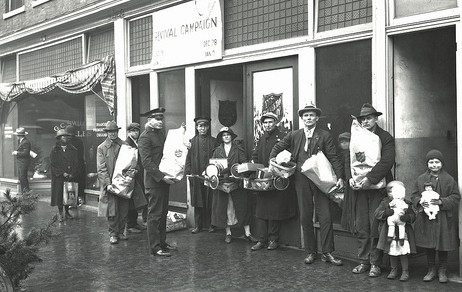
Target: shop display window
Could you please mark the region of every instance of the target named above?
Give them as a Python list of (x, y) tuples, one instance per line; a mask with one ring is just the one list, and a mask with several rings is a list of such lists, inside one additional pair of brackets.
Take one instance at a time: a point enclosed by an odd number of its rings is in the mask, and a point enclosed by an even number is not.
[[(12, 135), (16, 127), (20, 127), (24, 127), (28, 133), (27, 137), (31, 142), (33, 151), (38, 154), (31, 162), (28, 177), (32, 179), (51, 179), (50, 161), (49, 157), (52, 149), (56, 142), (56, 133), (59, 129), (63, 129), (70, 125), (75, 126), (77, 139), (81, 139), (83, 143), (86, 166), (86, 188), (99, 189), (96, 172), (96, 150), (99, 144), (103, 142), (106, 137), (104, 129), (106, 121), (113, 119), (105, 103), (97, 95), (71, 95), (56, 90), (48, 94), (35, 96), (28, 96), (23, 98), (14, 106), (10, 110), (10, 116), (4, 125), (6, 138), (3, 142), (4, 153), (10, 153), (17, 147), (16, 136)], [(17, 171), (6, 170), (3, 165), (3, 177), (10, 178), (17, 178)], [(15, 120), (12, 116), (17, 116), (17, 126)], [(9, 159), (10, 163), (14, 163), (14, 159)]]

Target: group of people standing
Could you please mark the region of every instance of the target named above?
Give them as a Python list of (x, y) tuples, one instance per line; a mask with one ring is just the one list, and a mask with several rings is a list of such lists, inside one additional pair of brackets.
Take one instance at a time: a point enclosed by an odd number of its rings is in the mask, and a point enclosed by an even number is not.
[[(409, 207), (399, 218), (406, 224), (406, 239), (402, 243), (396, 235), (391, 240), (385, 230), (387, 218), (395, 213), (390, 204), (393, 198), (393, 188), (397, 185), (404, 187), (402, 182), (393, 180), (392, 169), (395, 162), (395, 141), (391, 134), (381, 128), (377, 123), (380, 112), (365, 102), (356, 118), (364, 128), (378, 136), (380, 140), (380, 159), (366, 176), (357, 183), (352, 178), (350, 167), (350, 155), (355, 155), (359, 162), (365, 160), (364, 153), (350, 153), (349, 145), (351, 134), (347, 132), (339, 135), (337, 145), (329, 132), (316, 126), (323, 111), (312, 104), (299, 110), (298, 114), (303, 122), (303, 128), (284, 134), (277, 129), (278, 117), (271, 112), (265, 113), (260, 117), (265, 133), (260, 137), (249, 162), (262, 163), (266, 168), (271, 160), (284, 150), (289, 150), (296, 165), (296, 172), (290, 179), (290, 188), (283, 191), (278, 190), (257, 192), (255, 216), (259, 225), (257, 237), (251, 236), (248, 224), (249, 196), (242, 196), (247, 190), (237, 188), (228, 194), (220, 190), (210, 190), (198, 177), (190, 177), (192, 204), (195, 208), (195, 227), (191, 230), (194, 235), (204, 227), (211, 231), (216, 227), (225, 228), (227, 244), (231, 242), (231, 227), (244, 226), (246, 238), (256, 243), (250, 250), (256, 251), (267, 247), (270, 251), (277, 248), (282, 220), (295, 216), (295, 202), (298, 202), (298, 213), (303, 232), (304, 246), (307, 253), (303, 263), (312, 264), (317, 259), (318, 247), (313, 221), (315, 215), (320, 224), (321, 261), (338, 266), (342, 265), (342, 260), (333, 256), (334, 246), (333, 225), (329, 199), (301, 170), (303, 163), (321, 150), (330, 162), (338, 180), (335, 187), (345, 192), (341, 222), (343, 228), (356, 235), (358, 243), (358, 254), (359, 264), (351, 271), (355, 274), (368, 273), (369, 277), (378, 277), (382, 274), (383, 254), (389, 254), (391, 270), (386, 278), (397, 279), (399, 259), (402, 270), (400, 281), (407, 281), (409, 277), (408, 255), (417, 251), (416, 246), (426, 250), (429, 271), (422, 280), (431, 281), (437, 277), (442, 284), (448, 281), (446, 273), (448, 252), (457, 249), (458, 238), (456, 230), (457, 223), (453, 215), (461, 197), (455, 180), (443, 169), (444, 161), (442, 153), (434, 148), (426, 156), (427, 171), (418, 177), (413, 188), (411, 200), (405, 200)], [(219, 131), (216, 141), (208, 134), (210, 118), (196, 118), (197, 136), (193, 138), (186, 166), (186, 174), (201, 175), (209, 163), (208, 158), (228, 158), (228, 165), (247, 162), (243, 147), (231, 142), (237, 137), (232, 130), (225, 127)], [(441, 197), (428, 203), (421, 200), (421, 194), (429, 183)], [(441, 208), (435, 220), (429, 220), (423, 209), (429, 205), (437, 205)], [(223, 169), (220, 173), (226, 181), (233, 180), (229, 175), (229, 169)], [(384, 188), (373, 187), (383, 180), (387, 181)]]
[[(336, 187), (345, 193), (341, 223), (343, 228), (357, 236), (359, 264), (351, 271), (355, 274), (367, 273), (371, 277), (380, 277), (384, 251), (390, 255), (391, 270), (388, 279), (396, 279), (399, 259), (402, 267), (401, 281), (408, 281), (409, 275), (407, 254), (416, 252), (416, 246), (426, 250), (429, 271), (422, 280), (431, 281), (437, 277), (442, 284), (448, 281), (446, 275), (448, 252), (457, 249), (458, 237), (456, 232), (457, 224), (452, 213), (461, 199), (456, 182), (443, 168), (444, 160), (442, 153), (435, 149), (428, 152), (425, 158), (428, 170), (416, 179), (407, 213), (401, 214), (400, 219), (407, 224), (405, 241), (398, 241), (396, 236), (390, 240), (383, 230), (387, 218), (395, 213), (390, 205), (395, 186), (405, 187), (402, 182), (394, 181), (391, 170), (395, 162), (395, 141), (391, 134), (379, 127), (377, 118), (382, 114), (366, 103), (356, 117), (363, 127), (378, 136), (380, 140), (380, 160), (360, 182), (353, 181), (350, 169), (350, 156), (355, 154), (358, 161), (364, 160), (363, 153), (350, 153), (349, 145), (350, 133), (342, 133), (336, 143), (329, 132), (317, 126), (323, 111), (312, 104), (300, 109), (298, 114), (303, 123), (303, 128), (284, 134), (277, 129), (278, 117), (269, 111), (260, 117), (264, 132), (249, 158), (243, 147), (235, 140), (237, 136), (230, 127), (221, 128), (216, 138), (210, 135), (210, 118), (201, 116), (195, 118), (196, 135), (190, 140), (184, 171), (190, 181), (191, 203), (194, 208), (194, 227), (191, 232), (195, 235), (205, 229), (212, 233), (216, 228), (225, 229), (225, 243), (232, 243), (231, 228), (240, 227), (244, 228), (244, 237), (252, 243), (251, 250), (256, 251), (263, 249), (273, 250), (279, 247), (279, 234), (283, 220), (294, 217), (297, 213), (296, 207), (298, 201), (298, 213), (303, 232), (304, 246), (306, 251), (305, 264), (313, 264), (317, 259), (318, 245), (312, 218), (319, 220), (321, 261), (337, 266), (342, 265), (342, 260), (334, 256), (334, 232), (329, 198), (302, 171), (302, 166), (307, 159), (322, 151), (329, 161), (337, 177)], [(158, 256), (170, 256), (175, 247), (166, 243), (166, 223), (170, 187), (175, 181), (164, 175), (159, 169), (166, 137), (163, 131), (164, 108), (157, 108), (146, 113), (147, 121), (145, 130), (140, 135), (140, 125), (136, 123), (129, 124), (127, 141), (122, 141), (118, 136), (119, 126), (113, 121), (108, 122), (104, 130), (107, 134), (107, 139), (97, 147), (97, 169), (101, 187), (100, 204), (106, 207), (99, 211), (108, 218), (110, 243), (114, 244), (126, 238), (127, 221), (128, 228), (141, 229), (137, 224), (138, 209), (142, 208), (143, 220), (146, 224), (150, 254)], [(250, 194), (231, 173), (231, 165), (248, 162), (259, 163), (268, 168), (270, 160), (286, 149), (290, 151), (296, 170), (287, 189), (255, 192), (255, 209)], [(71, 218), (67, 206), (63, 215), (62, 196), (62, 182), (79, 176), (79, 159), (78, 148), (69, 143), (71, 134), (62, 129), (56, 133), (57, 142), (51, 153), (53, 193), (52, 206), (57, 205), (61, 219)], [(108, 190), (120, 148), (124, 143), (138, 149), (137, 171), (132, 199), (128, 200), (114, 195)], [(225, 158), (228, 166), (220, 170), (220, 181), (235, 184), (231, 190), (213, 189), (204, 184), (205, 171), (211, 158)], [(440, 197), (428, 203), (421, 200), (421, 194), (429, 184)], [(430, 205), (439, 205), (439, 212), (433, 221), (422, 211)], [(252, 235), (249, 226), (254, 215), (257, 219), (258, 234)], [(383, 178), (388, 183), (387, 187), (373, 188)], [(438, 253), (438, 266), (435, 260)]]

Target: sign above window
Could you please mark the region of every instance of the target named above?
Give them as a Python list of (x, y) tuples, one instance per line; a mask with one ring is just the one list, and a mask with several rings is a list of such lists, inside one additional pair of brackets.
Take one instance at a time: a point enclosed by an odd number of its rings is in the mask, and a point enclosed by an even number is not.
[(196, 0), (158, 11), (153, 13), (153, 47), (152, 66), (155, 68), (162, 68), (216, 60), (222, 58), (223, 38), (222, 13), (220, 0)]

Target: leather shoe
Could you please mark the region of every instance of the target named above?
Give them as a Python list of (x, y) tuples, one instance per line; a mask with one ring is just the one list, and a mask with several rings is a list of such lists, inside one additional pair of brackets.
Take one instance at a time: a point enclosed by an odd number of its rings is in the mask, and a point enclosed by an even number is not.
[(276, 241), (271, 240), (269, 243), (268, 247), (266, 248), (269, 250), (273, 250), (277, 249), (279, 245), (278, 244)]
[(306, 264), (310, 264), (314, 263), (315, 259), (315, 254), (313, 253), (309, 253), (305, 259), (304, 258), (304, 263)]
[(138, 225), (135, 227), (139, 230), (146, 230), (147, 228), (146, 224), (144, 222), (142, 225)]
[(261, 250), (264, 246), (265, 245), (261, 242), (258, 242), (250, 248), (252, 249), (250, 250), (254, 251)]
[(119, 234), (119, 240), (128, 240), (128, 236), (127, 236), (124, 234)]
[[(387, 279), (395, 279), (397, 277), (398, 271), (396, 268), (392, 268), (388, 276), (387, 275)], [(404, 275), (404, 270), (403, 273)]]
[(231, 243), (232, 240), (231, 235), (226, 235), (225, 240), (225, 241), (227, 244)]
[(364, 273), (370, 270), (370, 265), (368, 264), (361, 263), (352, 270), (353, 273), (358, 274)]
[(73, 216), (69, 213), (65, 213), (65, 218), (71, 220), (73, 219)]
[(409, 280), (409, 272), (408, 270), (404, 270), (403, 269), (402, 274), (400, 278), (400, 281), (404, 282)]
[(337, 259), (330, 253), (323, 253), (321, 257), (321, 259), (323, 262), (330, 263), (333, 265), (340, 266), (343, 264), (342, 260), (338, 259)]
[(379, 277), (381, 274), (381, 268), (377, 265), (371, 265), (371, 267), (369, 273), (369, 277)]
[(255, 236), (254, 238), (252, 234), (247, 235), (249, 236), (245, 235), (245, 238), (249, 241), (255, 243), (259, 241), (255, 238)]
[(162, 249), (169, 251), (177, 251), (178, 247), (177, 249), (177, 246), (173, 246), (169, 244), (168, 244)]
[(212, 233), (216, 230), (212, 227), (209, 227), (208, 230), (209, 233)]
[(434, 280), (432, 279), (435, 279), (437, 275), (436, 268), (434, 267), (429, 267), (428, 272), (424, 277), (423, 280), (425, 282), (429, 282)]
[(168, 252), (163, 250), (158, 250), (158, 251), (153, 253), (154, 256), (160, 256), (169, 257), (172, 255)]
[(110, 239), (110, 243), (113, 244), (117, 244), (118, 242), (118, 240), (116, 236), (111, 236)]
[(140, 233), (142, 232), (138, 229), (134, 227), (129, 227), (131, 228), (127, 228), (127, 231), (130, 233)]
[(193, 234), (198, 234), (200, 232), (200, 228), (196, 227), (192, 229), (191, 232)]

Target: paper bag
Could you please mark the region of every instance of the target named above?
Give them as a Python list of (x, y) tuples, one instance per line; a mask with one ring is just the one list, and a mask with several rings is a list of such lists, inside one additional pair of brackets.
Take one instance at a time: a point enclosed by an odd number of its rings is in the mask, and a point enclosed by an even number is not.
[(312, 156), (306, 160), (301, 169), (302, 173), (310, 179), (323, 193), (327, 194), (334, 190), (337, 182), (337, 178), (331, 164), (322, 151), (318, 151), (318, 153)]
[[(354, 119), (351, 126), (350, 154), (351, 164), (351, 175), (356, 185), (362, 180), (381, 159), (381, 149), (382, 147), (380, 139), (377, 135), (363, 127), (356, 119)], [(384, 177), (377, 185), (371, 185), (370, 189), (381, 189), (387, 185)], [(363, 153), (366, 159), (363, 161), (359, 161), (358, 158)]]
[(129, 145), (123, 144), (120, 149), (118, 157), (115, 164), (113, 176), (112, 180), (112, 184), (108, 185), (107, 189), (110, 193), (126, 199), (130, 199), (134, 188), (135, 179), (134, 178), (136, 174), (137, 170), (137, 148), (131, 147)]
[(63, 185), (63, 205), (68, 206), (76, 206), (77, 204), (78, 184), (77, 182), (71, 182), (65, 181)]
[(169, 130), (166, 139), (164, 146), (163, 156), (159, 166), (159, 170), (167, 177), (178, 181), (182, 179), (184, 175), (184, 170), (186, 158), (188, 150), (186, 146), (187, 140), (185, 136), (186, 131), (185, 127), (179, 127), (181, 128)]

